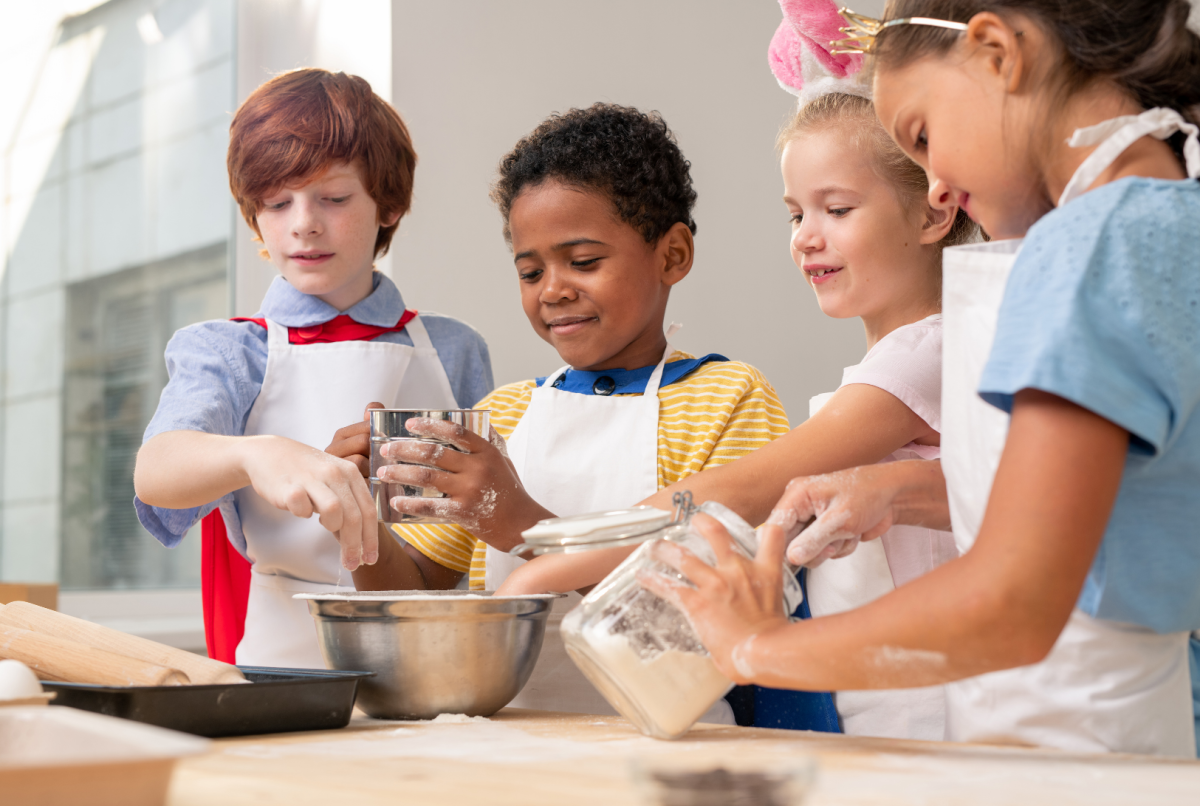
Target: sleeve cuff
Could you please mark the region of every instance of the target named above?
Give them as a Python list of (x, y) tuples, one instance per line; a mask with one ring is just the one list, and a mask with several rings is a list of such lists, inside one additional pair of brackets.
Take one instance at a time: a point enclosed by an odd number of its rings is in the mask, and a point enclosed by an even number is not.
[(140, 523), (159, 543), (168, 548), (173, 548), (179, 545), (187, 531), (197, 522), (216, 507), (216, 502), (199, 507), (187, 509), (172, 509), (148, 506), (135, 496), (133, 503)]

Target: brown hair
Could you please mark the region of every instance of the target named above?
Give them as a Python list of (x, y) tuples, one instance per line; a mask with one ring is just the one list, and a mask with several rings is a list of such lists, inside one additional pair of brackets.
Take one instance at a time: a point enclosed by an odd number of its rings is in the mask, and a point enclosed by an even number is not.
[[(907, 207), (925, 209), (929, 187), (927, 173), (903, 152), (878, 122), (872, 102), (860, 96), (843, 93), (828, 93), (813, 100), (798, 110), (777, 136), (776, 146), (780, 152), (790, 142), (804, 133), (839, 126), (848, 131), (855, 146), (869, 154), (876, 173), (891, 185), (901, 203)], [(943, 247), (956, 246), (977, 240), (981, 231), (961, 208), (950, 230), (937, 246)]]
[[(1175, 109), (1192, 122), (1200, 124), (1200, 37), (1186, 26), (1191, 9), (1188, 0), (936, 0), (889, 0), (884, 18), (888, 20), (921, 16), (966, 23), (977, 14), (988, 11), (1003, 16), (1016, 12), (1030, 17), (1048, 36), (1057, 51), (1045, 72), (1056, 82), (1054, 101), (1064, 99), (1097, 81), (1112, 81), (1144, 108), (1166, 107)], [(948, 54), (961, 32), (927, 26), (902, 25), (884, 29), (874, 47), (877, 69), (896, 69), (925, 56)], [(1184, 137), (1178, 134), (1168, 142), (1180, 153)]]
[[(257, 88), (238, 109), (231, 124), (227, 163), (231, 190), (248, 225), (261, 237), (256, 218), (265, 198), (285, 186), (305, 183), (338, 162), (356, 163), (367, 194), (376, 202), (380, 220), (410, 210), (416, 156), (408, 130), (396, 110), (372, 91), (368, 82), (361, 77), (305, 67), (280, 74)], [(375, 244), (375, 256), (385, 255), (400, 221), (390, 226), (380, 227)]]

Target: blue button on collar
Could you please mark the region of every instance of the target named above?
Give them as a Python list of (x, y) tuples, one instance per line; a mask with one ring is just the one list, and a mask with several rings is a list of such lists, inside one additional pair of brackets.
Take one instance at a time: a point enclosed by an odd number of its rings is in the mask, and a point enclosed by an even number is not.
[(605, 396), (611, 395), (616, 388), (616, 383), (614, 379), (606, 375), (597, 378), (593, 385), (593, 391), (596, 395)]

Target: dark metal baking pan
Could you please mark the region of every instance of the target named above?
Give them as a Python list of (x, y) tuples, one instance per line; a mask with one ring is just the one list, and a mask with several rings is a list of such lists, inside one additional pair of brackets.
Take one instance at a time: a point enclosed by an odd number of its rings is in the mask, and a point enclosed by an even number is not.
[(239, 666), (251, 684), (232, 684), (140, 687), (115, 687), (85, 684), (43, 682), (44, 690), (58, 693), (52, 703), (113, 716), (211, 738), (340, 728), (348, 725), (355, 701), (357, 685), (362, 678), (373, 676), (373, 672), (338, 671)]

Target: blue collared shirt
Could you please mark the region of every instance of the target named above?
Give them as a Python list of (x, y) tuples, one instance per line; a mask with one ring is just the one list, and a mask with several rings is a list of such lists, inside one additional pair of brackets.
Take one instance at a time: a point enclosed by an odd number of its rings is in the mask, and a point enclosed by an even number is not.
[[(570, 368), (555, 382), (554, 387), (563, 391), (583, 394), (610, 395), (643, 394), (650, 378), (657, 367), (656, 364), (631, 370), (615, 369), (597, 371), (579, 370)], [(665, 387), (677, 382), (704, 364), (712, 361), (723, 362), (730, 360), (719, 354), (709, 354), (699, 358), (677, 360), (666, 364), (659, 387)], [(536, 386), (542, 387), (549, 376), (535, 378)]]
[[(144, 442), (165, 431), (188, 430), (231, 436), (243, 436), (248, 415), (261, 389), (266, 370), (268, 349), (266, 330), (254, 323), (217, 320), (195, 324), (179, 330), (170, 341), (164, 354), (170, 379), (144, 435)], [(461, 321), (434, 313), (420, 315), (448, 377), (458, 405), (469, 409), (494, 388), (489, 350), (481, 334)], [(169, 548), (179, 544), (187, 530), (219, 505), (232, 543), (245, 553), (245, 540), (232, 494), (202, 506), (183, 510), (148, 506), (135, 497), (134, 503), (140, 522), (158, 541)], [(281, 277), (276, 277), (266, 294), (257, 317), (264, 317), (290, 328), (312, 327), (331, 320), (341, 312), (316, 297), (301, 293)], [(376, 272), (372, 294), (344, 312), (358, 323), (382, 327), (395, 326), (406, 309), (400, 292), (389, 278)], [(376, 341), (413, 345), (407, 330), (381, 334)]]

